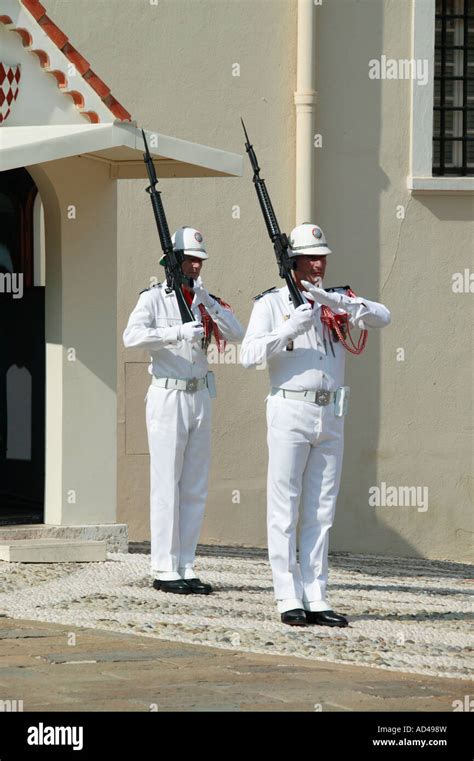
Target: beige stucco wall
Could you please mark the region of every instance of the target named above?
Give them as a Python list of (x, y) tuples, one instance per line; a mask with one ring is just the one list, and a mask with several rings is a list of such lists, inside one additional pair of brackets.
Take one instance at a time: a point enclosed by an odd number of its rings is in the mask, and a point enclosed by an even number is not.
[[(393, 313), (393, 324), (379, 336), (371, 336), (365, 356), (349, 360), (347, 377), (353, 391), (353, 404), (347, 427), (345, 467), (332, 545), (335, 549), (465, 560), (472, 557), (472, 389), (472, 294), (453, 294), (452, 273), (461, 272), (472, 262), (473, 224), (473, 196), (411, 195), (405, 186), (409, 168), (410, 128), (410, 81), (374, 81), (367, 78), (367, 61), (384, 54), (400, 60), (411, 57), (411, 3), (365, 2), (334, 2), (322, 8), (317, 37), (319, 64), (317, 83), (319, 102), (316, 131), (324, 135), (324, 147), (317, 153), (316, 181), (317, 215), (338, 254), (330, 282), (350, 282), (357, 291), (387, 304)], [(428, 487), (428, 508), (424, 513), (415, 507), (368, 507), (368, 489), (383, 482), (388, 485)], [(397, 206), (405, 206), (405, 219), (397, 219)], [(397, 348), (404, 348), (406, 361), (397, 361)]]
[[(472, 533), (472, 355), (469, 332), (472, 321), (472, 295), (451, 293), (451, 275), (467, 267), (472, 234), (472, 196), (410, 196), (405, 184), (409, 168), (409, 81), (370, 81), (367, 75), (368, 59), (381, 56), (410, 57), (411, 2), (332, 0), (317, 8), (316, 88), (318, 92), (315, 131), (323, 134), (323, 147), (316, 150), (314, 220), (321, 224), (335, 252), (328, 267), (327, 284), (350, 283), (357, 292), (387, 304), (393, 313), (393, 326), (370, 338), (365, 355), (348, 359), (347, 381), (352, 387), (351, 411), (346, 423), (346, 449), (343, 480), (331, 542), (331, 550), (468, 560)], [(296, 2), (291, 0), (161, 0), (155, 5), (127, 0), (99, 3), (94, 0), (45, 0), (46, 8), (141, 126), (235, 152), (243, 152), (239, 115), (245, 116), (283, 230), (294, 226), (294, 93), (296, 70)], [(131, 540), (148, 538), (148, 464), (143, 399), (148, 381), (146, 352), (124, 351), (120, 336), (140, 290), (158, 274), (158, 239), (143, 181), (126, 181), (118, 184), (118, 481), (119, 507), (117, 520), (129, 523)], [(201, 541), (265, 546), (265, 498), (266, 458), (264, 404), (267, 387), (266, 374), (229, 364), (217, 367), (218, 397), (214, 404), (214, 445), (209, 500)], [(252, 308), (251, 295), (280, 282), (247, 167), (244, 179), (167, 180), (161, 183), (171, 229), (186, 223), (202, 229), (211, 255), (202, 274), (209, 289), (230, 301), (245, 324)], [(429, 507), (425, 513), (414, 507), (368, 507), (368, 489), (384, 481), (387, 485), (429, 487)], [(405, 220), (396, 219), (397, 205), (405, 206)], [(396, 350), (405, 349), (405, 362), (397, 361)], [(231, 216), (234, 205), (240, 206), (240, 220)], [(232, 501), (234, 490), (240, 491), (240, 504)], [(240, 77), (231, 76), (236, 63), (240, 65)]]
[(44, 209), (46, 258), (45, 328), (46, 348), (46, 452), (45, 523), (67, 525), (111, 523), (115, 521), (117, 465), (116, 422), (117, 355), (115, 342), (117, 313), (116, 300), (117, 262), (116, 256), (117, 242), (115, 225), (117, 200), (115, 183), (110, 181), (107, 165), (84, 158), (76, 157), (27, 167), (37, 186)]

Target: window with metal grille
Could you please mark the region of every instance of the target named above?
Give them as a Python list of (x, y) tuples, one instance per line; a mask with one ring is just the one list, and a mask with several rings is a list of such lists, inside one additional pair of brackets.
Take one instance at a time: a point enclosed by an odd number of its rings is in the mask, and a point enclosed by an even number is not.
[(474, 176), (474, 0), (436, 0), (435, 33), (434, 119), (433, 124), (433, 176)]

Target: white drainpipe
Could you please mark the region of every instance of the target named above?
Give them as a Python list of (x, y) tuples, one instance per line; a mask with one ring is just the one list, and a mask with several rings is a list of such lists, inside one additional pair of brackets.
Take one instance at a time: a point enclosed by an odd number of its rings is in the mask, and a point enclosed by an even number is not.
[(313, 87), (314, 67), (313, 0), (298, 0), (297, 15), (297, 88), (294, 94), (294, 99), (296, 110), (296, 185), (295, 224), (314, 221), (311, 217), (315, 214), (313, 192), (313, 134), (313, 112), (316, 99), (316, 93)]

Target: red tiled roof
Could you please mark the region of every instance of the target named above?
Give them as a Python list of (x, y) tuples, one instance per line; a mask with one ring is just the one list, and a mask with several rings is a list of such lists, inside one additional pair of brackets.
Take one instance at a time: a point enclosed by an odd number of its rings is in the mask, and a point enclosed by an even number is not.
[[(132, 121), (132, 116), (115, 98), (111, 93), (110, 89), (91, 68), (89, 63), (73, 46), (66, 35), (51, 19), (46, 13), (44, 6), (37, 0), (19, 0), (32, 15), (41, 28), (58, 48), (74, 66), (76, 70), (88, 84), (97, 94), (116, 119), (123, 121)], [(75, 90), (68, 90), (68, 81), (66, 73), (61, 70), (50, 70), (57, 80), (58, 86), (64, 93), (71, 97), (83, 116), (93, 123), (101, 122), (99, 115), (93, 111), (82, 111), (84, 104), (83, 94)], [(32, 45), (32, 39), (28, 30), (19, 28), (10, 29), (20, 35), (24, 48)], [(42, 68), (49, 69), (49, 57), (46, 51), (39, 49), (30, 51), (36, 54)], [(12, 19), (3, 14), (0, 18), (0, 23), (12, 24)]]

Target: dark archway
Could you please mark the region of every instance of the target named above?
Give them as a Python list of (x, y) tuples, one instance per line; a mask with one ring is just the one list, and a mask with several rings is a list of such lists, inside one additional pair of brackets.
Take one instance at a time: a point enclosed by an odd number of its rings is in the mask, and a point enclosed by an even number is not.
[(0, 173), (0, 525), (42, 523), (44, 516), (45, 442), (45, 287), (34, 284), (39, 281), (35, 274), (33, 207), (38, 191), (32, 178), (24, 168)]

